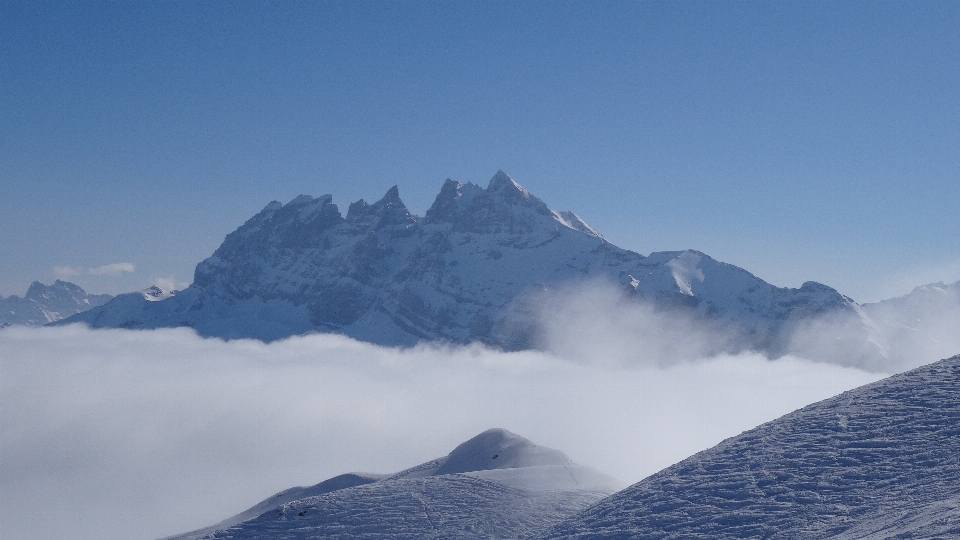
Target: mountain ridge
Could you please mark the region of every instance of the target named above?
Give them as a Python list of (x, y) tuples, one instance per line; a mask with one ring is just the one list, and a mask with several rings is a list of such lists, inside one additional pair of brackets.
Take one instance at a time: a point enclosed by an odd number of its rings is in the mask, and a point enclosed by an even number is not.
[(0, 297), (0, 327), (13, 324), (17, 325), (38, 326), (58, 321), (73, 315), (101, 305), (111, 300), (113, 296), (106, 294), (99, 295), (89, 294), (76, 284), (57, 279), (52, 285), (45, 285), (37, 280), (32, 283), (23, 297), (12, 295), (6, 298)]
[(361, 200), (350, 205), (345, 218), (330, 195), (296, 197), (285, 205), (274, 200), (230, 234), (212, 255), (197, 265), (192, 286), (163, 301), (149, 303), (134, 296), (121, 295), (108, 304), (72, 317), (66, 322), (84, 322), (93, 327), (151, 328), (189, 325), (205, 336), (270, 340), (310, 332), (335, 332), (382, 345), (409, 346), (422, 341), (477, 342), (507, 350), (537, 348), (542, 337), (536, 297), (544, 291), (552, 293), (565, 284), (599, 280), (615, 285), (628, 297), (725, 325), (739, 335), (735, 350), (762, 350), (775, 357), (790, 352), (790, 336), (799, 322), (827, 313), (839, 313), (858, 326), (863, 356), (883, 356), (868, 338), (870, 330), (857, 303), (831, 288), (811, 281), (796, 289), (776, 287), (739, 268), (692, 250), (641, 254), (612, 245), (573, 212), (555, 211), (500, 170), (485, 188), (448, 179), (423, 218), (409, 213), (395, 185), (373, 205)]

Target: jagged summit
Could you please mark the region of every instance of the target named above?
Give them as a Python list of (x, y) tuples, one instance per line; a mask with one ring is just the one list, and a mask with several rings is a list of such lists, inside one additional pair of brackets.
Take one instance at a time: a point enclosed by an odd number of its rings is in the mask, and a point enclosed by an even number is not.
[(75, 284), (57, 279), (52, 285), (48, 286), (38, 281), (32, 282), (23, 298), (28, 299), (36, 299), (34, 300), (46, 299), (65, 294), (72, 295), (85, 295), (86, 293), (82, 288)]
[(398, 187), (393, 185), (381, 199), (372, 205), (362, 199), (350, 204), (346, 218), (347, 223), (363, 223), (371, 226), (375, 229), (380, 229), (384, 227), (399, 227), (403, 228), (412, 226), (418, 218), (409, 212), (400, 198)]
[(517, 191), (525, 192), (525, 190), (508, 175), (502, 169), (498, 169), (496, 173), (491, 178), (488, 184), (487, 190), (494, 191), (508, 188)]
[(454, 231), (483, 234), (497, 233), (518, 234), (526, 234), (555, 227), (557, 223), (569, 226), (553, 215), (545, 203), (531, 194), (502, 171), (492, 177), (486, 189), (470, 183), (465, 184), (447, 179), (433, 204), (426, 214), (425, 223), (445, 223), (453, 225)]
[(273, 200), (264, 207), (258, 215), (262, 214), (271, 213), (275, 212), (283, 207), (282, 203), (276, 200)]
[(499, 170), (491, 179), (486, 190), (489, 194), (498, 194), (504, 199), (509, 200), (526, 199), (535, 198), (524, 188), (511, 177), (501, 170)]
[(486, 191), (488, 195), (497, 197), (502, 201), (507, 201), (513, 204), (529, 206), (541, 213), (549, 212), (546, 206), (541, 200), (534, 196), (508, 175), (501, 170), (497, 170), (499, 171), (491, 178)]
[(447, 178), (443, 184), (439, 193), (431, 206), (425, 213), (425, 222), (432, 223), (452, 222), (457, 219), (464, 206), (469, 205), (473, 198), (479, 194), (484, 192), (483, 188), (471, 183), (462, 183)]
[[(295, 207), (304, 206), (309, 204), (315, 201), (313, 197), (309, 195), (301, 194), (296, 197), (289, 202), (287, 206)], [(329, 195), (325, 195), (320, 197), (316, 199), (320, 204), (324, 204), (322, 200), (326, 197), (333, 197)]]
[(103, 304), (113, 298), (111, 295), (95, 295), (89, 294), (76, 284), (57, 279), (52, 285), (45, 285), (38, 281), (32, 282), (23, 298), (15, 295), (6, 298), (0, 297), (0, 326), (13, 325), (39, 326), (60, 320)]

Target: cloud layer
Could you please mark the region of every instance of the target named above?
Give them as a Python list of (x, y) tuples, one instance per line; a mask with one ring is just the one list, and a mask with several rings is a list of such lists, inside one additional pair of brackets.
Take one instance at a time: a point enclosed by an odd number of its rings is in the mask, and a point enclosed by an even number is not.
[(142, 332), (118, 330), (94, 331), (72, 326), (59, 328), (8, 328), (0, 331), (0, 526), (9, 537), (51, 538), (150, 539), (212, 524), (286, 487), (311, 484), (346, 471), (393, 472), (447, 453), (457, 444), (489, 427), (505, 427), (541, 444), (564, 450), (574, 459), (631, 483), (723, 439), (804, 405), (881, 377), (877, 374), (793, 358), (771, 361), (756, 355), (722, 356), (689, 362), (610, 362), (611, 352), (628, 357), (628, 346), (613, 344), (615, 334), (593, 334), (595, 347), (580, 342), (576, 362), (543, 352), (502, 353), (477, 347), (384, 349), (329, 334), (300, 337), (272, 343), (202, 339), (185, 329)]

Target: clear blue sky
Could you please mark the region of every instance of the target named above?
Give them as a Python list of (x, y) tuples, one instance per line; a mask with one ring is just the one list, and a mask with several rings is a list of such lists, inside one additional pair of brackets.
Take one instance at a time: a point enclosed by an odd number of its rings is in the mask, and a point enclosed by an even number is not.
[[(23, 294), (31, 281), (66, 277), (93, 292), (117, 293), (146, 287), (159, 277), (189, 283), (195, 264), (213, 252), (225, 236), (271, 200), (331, 193), (343, 211), (355, 199), (377, 200), (394, 183), (412, 212), (423, 215), (446, 177), (484, 184), (500, 167), (555, 209), (572, 209), (617, 245), (641, 252), (694, 248), (783, 287), (819, 280), (863, 302), (890, 296), (931, 280), (960, 280), (960, 2), (109, 2), (1, 2), (0, 7), (0, 295)], [(134, 272), (99, 272), (89, 270), (116, 263), (132, 263)]]

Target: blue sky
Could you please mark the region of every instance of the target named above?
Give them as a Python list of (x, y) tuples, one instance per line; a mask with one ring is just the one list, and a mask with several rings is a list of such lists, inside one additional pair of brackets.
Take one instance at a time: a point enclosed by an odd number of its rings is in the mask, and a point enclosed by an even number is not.
[(270, 201), (330, 193), (343, 210), (355, 199), (377, 200), (394, 183), (412, 212), (422, 215), (447, 177), (484, 184), (501, 168), (555, 209), (572, 209), (617, 245), (641, 252), (692, 248), (744, 268), (776, 285), (796, 287), (808, 279), (826, 283), (859, 301), (876, 301), (927, 282), (960, 278), (960, 2), (110, 2), (3, 2), (0, 6), (0, 295), (23, 294), (31, 281), (64, 277), (94, 292), (120, 293), (160, 282), (189, 284), (195, 264), (212, 253), (225, 236)]

